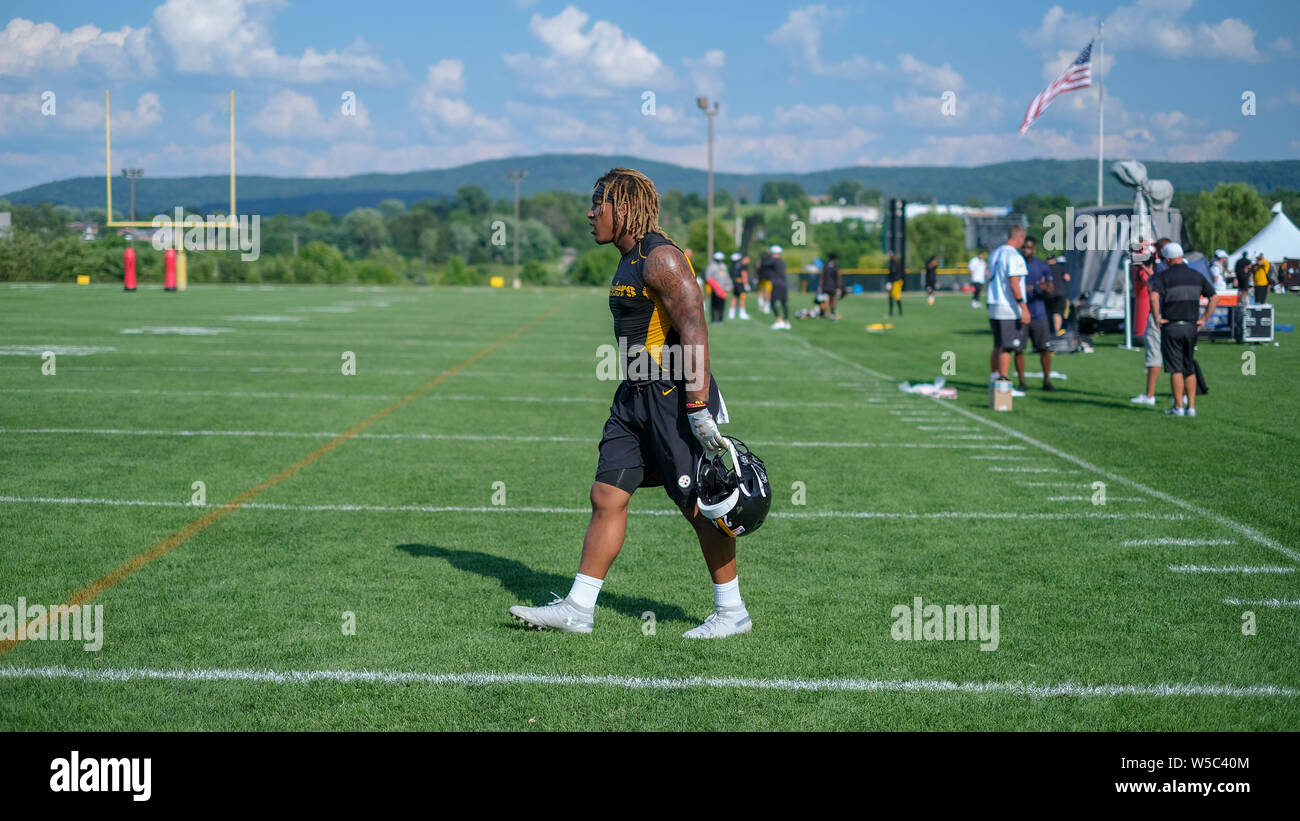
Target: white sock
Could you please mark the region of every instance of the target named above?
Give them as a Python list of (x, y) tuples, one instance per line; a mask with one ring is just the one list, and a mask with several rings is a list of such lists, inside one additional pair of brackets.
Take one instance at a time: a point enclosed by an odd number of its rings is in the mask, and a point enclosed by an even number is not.
[(715, 592), (715, 605), (719, 607), (735, 607), (743, 604), (739, 591), (739, 582), (738, 576), (729, 582), (722, 584), (714, 584)]
[(579, 606), (585, 609), (594, 608), (598, 596), (604, 580), (577, 573), (573, 585), (569, 593), (568, 598)]

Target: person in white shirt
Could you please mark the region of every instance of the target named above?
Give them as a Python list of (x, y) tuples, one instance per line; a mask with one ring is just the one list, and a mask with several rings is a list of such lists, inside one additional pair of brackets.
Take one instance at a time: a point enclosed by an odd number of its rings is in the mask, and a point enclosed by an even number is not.
[(1212, 283), (1216, 291), (1222, 291), (1227, 290), (1226, 278), (1225, 274), (1226, 270), (1228, 255), (1225, 250), (1220, 249), (1215, 251), (1215, 258), (1210, 267), (1210, 271)]
[(1025, 296), (1024, 282), (1027, 275), (1027, 265), (1019, 250), (1026, 238), (1025, 228), (1015, 224), (1009, 231), (1007, 241), (993, 252), (989, 261), (987, 303), (993, 339), (993, 348), (990, 360), (992, 381), (1007, 379), (1013, 353), (1018, 354), (1017, 361), (1019, 384), (1024, 385), (1023, 358), (1030, 318)]
[(980, 293), (986, 279), (987, 265), (985, 261), (986, 252), (980, 251), (967, 263), (970, 274), (970, 282), (973, 287), (972, 308), (978, 308)]

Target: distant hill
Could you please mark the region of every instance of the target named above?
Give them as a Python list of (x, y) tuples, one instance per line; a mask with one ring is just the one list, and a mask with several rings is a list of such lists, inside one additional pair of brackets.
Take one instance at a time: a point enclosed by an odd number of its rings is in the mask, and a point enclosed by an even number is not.
[[(491, 160), (452, 168), (396, 174), (369, 174), (338, 178), (289, 178), (249, 175), (238, 176), (238, 209), (246, 213), (301, 213), (318, 208), (339, 215), (359, 206), (372, 206), (386, 198), (399, 198), (408, 205), (423, 199), (452, 195), (463, 185), (480, 185), (495, 199), (511, 198), (514, 189), (505, 172), (511, 168), (527, 168), (529, 175), (520, 188), (525, 197), (548, 189), (587, 193), (594, 179), (613, 166), (632, 166), (649, 174), (661, 191), (706, 192), (707, 174), (701, 170), (626, 156), (567, 154)], [(806, 173), (715, 174), (715, 186), (755, 201), (765, 180), (794, 180), (811, 194), (824, 193), (832, 183), (847, 179), (911, 200), (963, 203), (972, 197), (985, 204), (1009, 204), (1022, 193), (1063, 194), (1077, 201), (1096, 197), (1096, 161), (1028, 160), (973, 167), (846, 167)], [(1275, 189), (1300, 189), (1300, 160), (1246, 162), (1146, 162), (1151, 177), (1171, 180), (1177, 192), (1209, 190), (1220, 182), (1247, 181), (1263, 193)], [(228, 207), (228, 177), (219, 176), (143, 179), (136, 188), (137, 218), (162, 212), (179, 205), (207, 212)], [(100, 177), (82, 177), (43, 184), (3, 195), (13, 203), (31, 204), (44, 201), (84, 208), (104, 205), (104, 180)], [(1107, 172), (1104, 191), (1107, 202), (1127, 202), (1132, 193)], [(125, 214), (129, 207), (129, 186), (119, 178), (114, 185), (114, 207)]]

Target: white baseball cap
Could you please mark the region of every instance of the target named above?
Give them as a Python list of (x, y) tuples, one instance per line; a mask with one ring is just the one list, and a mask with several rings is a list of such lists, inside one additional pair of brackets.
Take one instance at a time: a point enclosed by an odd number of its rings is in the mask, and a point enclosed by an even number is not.
[(1215, 250), (1215, 258), (1227, 258), (1228, 254), (1225, 250), (1221, 249)]
[(1184, 254), (1183, 248), (1176, 242), (1170, 242), (1165, 245), (1162, 253), (1166, 260), (1171, 260), (1182, 257)]
[(730, 259), (733, 261), (738, 261), (742, 259), (742, 255), (738, 252), (732, 252)]
[(777, 245), (772, 245), (770, 248), (770, 252), (773, 254), (780, 254), (783, 252), (781, 246)]
[(725, 255), (722, 251), (718, 251), (714, 253), (714, 260), (725, 260)]

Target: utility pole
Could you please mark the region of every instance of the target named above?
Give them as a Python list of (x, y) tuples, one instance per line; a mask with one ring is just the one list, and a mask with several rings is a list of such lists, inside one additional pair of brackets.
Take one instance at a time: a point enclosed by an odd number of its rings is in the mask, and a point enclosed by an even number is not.
[[(130, 187), (130, 221), (135, 222), (135, 204), (134, 197), (135, 181), (144, 176), (144, 169), (140, 168), (126, 168), (122, 169), (123, 176), (129, 181)], [(108, 220), (112, 220), (111, 212)]]
[(514, 236), (513, 240), (514, 252), (514, 269), (513, 288), (521, 288), (519, 249), (520, 231), (520, 182), (528, 176), (528, 171), (524, 169), (511, 169), (506, 171), (508, 176), (514, 183)]
[(707, 234), (706, 265), (712, 262), (714, 250), (714, 219), (713, 215), (714, 203), (714, 121), (719, 109), (719, 102), (715, 100), (710, 103), (707, 97), (697, 97), (697, 104), (707, 118), (708, 124), (708, 153)]

